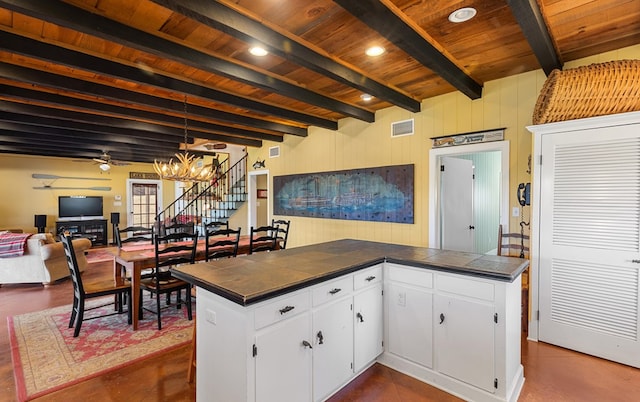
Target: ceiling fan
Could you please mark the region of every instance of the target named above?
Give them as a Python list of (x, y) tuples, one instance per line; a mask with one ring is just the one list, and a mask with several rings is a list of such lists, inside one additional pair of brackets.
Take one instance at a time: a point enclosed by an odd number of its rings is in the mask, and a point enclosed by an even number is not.
[[(117, 160), (111, 158), (107, 151), (103, 151), (103, 153), (98, 157), (91, 159), (96, 164), (98, 164), (101, 171), (105, 172), (110, 170), (112, 166), (124, 166), (132, 164), (129, 162)], [(87, 162), (90, 160), (75, 160), (78, 162)]]

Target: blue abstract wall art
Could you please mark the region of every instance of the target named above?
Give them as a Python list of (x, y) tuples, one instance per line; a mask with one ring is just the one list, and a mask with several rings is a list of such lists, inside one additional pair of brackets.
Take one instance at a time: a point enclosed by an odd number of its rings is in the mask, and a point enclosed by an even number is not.
[(302, 216), (306, 217), (403, 223), (413, 224), (414, 220), (414, 164), (402, 165), (317, 173), (274, 176), (274, 215)]

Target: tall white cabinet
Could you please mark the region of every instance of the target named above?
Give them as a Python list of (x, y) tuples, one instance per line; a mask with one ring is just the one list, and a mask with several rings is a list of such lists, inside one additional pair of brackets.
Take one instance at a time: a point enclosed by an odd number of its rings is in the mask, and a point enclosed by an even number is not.
[(533, 309), (539, 311), (539, 321), (530, 326), (530, 337), (640, 368), (640, 274), (640, 111), (528, 127), (534, 135), (534, 168), (533, 183), (531, 288)]

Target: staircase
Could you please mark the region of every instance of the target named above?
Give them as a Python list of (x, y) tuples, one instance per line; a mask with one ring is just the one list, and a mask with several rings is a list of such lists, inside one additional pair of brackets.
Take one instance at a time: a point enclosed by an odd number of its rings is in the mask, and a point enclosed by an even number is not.
[(220, 163), (216, 177), (209, 183), (196, 183), (191, 187), (184, 191), (182, 195), (156, 216), (156, 228), (160, 229), (167, 225), (175, 223), (194, 223), (194, 229), (199, 235), (204, 236), (206, 223), (217, 221), (226, 222), (233, 213), (247, 200), (246, 171), (247, 153), (243, 158), (230, 167), (228, 159)]

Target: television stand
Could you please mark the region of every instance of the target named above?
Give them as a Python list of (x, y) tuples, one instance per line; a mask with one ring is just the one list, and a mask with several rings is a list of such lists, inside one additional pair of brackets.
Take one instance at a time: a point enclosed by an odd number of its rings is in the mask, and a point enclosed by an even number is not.
[(92, 241), (92, 246), (99, 245), (107, 245), (107, 219), (93, 219), (87, 220), (79, 219), (77, 220), (65, 220), (56, 222), (56, 233), (59, 234), (61, 230), (69, 232), (72, 238), (82, 237), (87, 238)]

